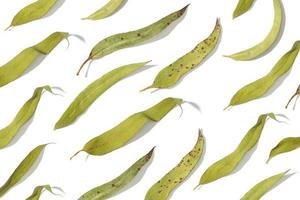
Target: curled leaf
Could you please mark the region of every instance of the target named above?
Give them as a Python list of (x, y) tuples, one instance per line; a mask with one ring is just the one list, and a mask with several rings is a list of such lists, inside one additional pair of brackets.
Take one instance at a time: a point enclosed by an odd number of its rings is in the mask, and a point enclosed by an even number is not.
[(44, 86), (36, 88), (31, 98), (24, 104), (15, 117), (11, 123), (4, 128), (0, 130), (0, 149), (7, 147), (7, 146), (15, 137), (19, 131), (33, 116), (36, 110), (44, 90), (48, 91), (52, 93), (50, 86)]
[(16, 56), (14, 58), (4, 65), (0, 67), (0, 87), (1, 87), (17, 79), (23, 75), (29, 68), (32, 64), (36, 60), (41, 56), (43, 55), (45, 56), (49, 54), (62, 40), (66, 38), (69, 34), (65, 32), (55, 32), (39, 43), (31, 47), (25, 49)]
[(182, 99), (174, 98), (166, 98), (154, 106), (144, 111), (136, 113), (130, 116), (125, 120), (113, 128), (94, 138), (84, 145), (84, 147), (72, 157), (72, 158), (80, 152), (83, 151), (89, 154), (98, 156), (103, 155), (109, 153), (126, 145), (147, 123), (151, 122), (158, 122), (163, 118), (174, 108), (183, 103)]
[(282, 27), (283, 16), (284, 10), (282, 5), (281, 0), (273, 0), (274, 4), (274, 9), (275, 15), (273, 23), (271, 30), (267, 36), (263, 41), (256, 45), (251, 48), (245, 50), (234, 54), (233, 55), (225, 56), (236, 60), (251, 60), (256, 58), (264, 54), (269, 50), (270, 50), (278, 38), (279, 38)]
[(267, 119), (269, 117), (276, 120), (276, 116), (272, 113), (266, 113), (268, 114), (264, 114), (259, 117), (257, 122), (248, 132), (244, 137), (236, 149), (231, 153), (222, 159), (216, 162), (207, 169), (202, 176), (199, 185), (207, 184), (217, 180), (230, 174), (235, 170), (246, 155), (258, 142), (260, 138)]
[(42, 186), (37, 186), (34, 190), (32, 194), (28, 197), (27, 196), (26, 200), (39, 200), (41, 196), (43, 191), (45, 190), (53, 194), (55, 194), (52, 189), (50, 185), (40, 185)]
[(285, 54), (281, 58), (267, 75), (245, 86), (238, 91), (232, 98), (228, 107), (243, 104), (261, 97), (267, 93), (280, 77), (281, 77), (289, 71), (292, 67), (296, 59), (300, 49), (300, 41), (296, 41), (293, 46), (292, 49)]

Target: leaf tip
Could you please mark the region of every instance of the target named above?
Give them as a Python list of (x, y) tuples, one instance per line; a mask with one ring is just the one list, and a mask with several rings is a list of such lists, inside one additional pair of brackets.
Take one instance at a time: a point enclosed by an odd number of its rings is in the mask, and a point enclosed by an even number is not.
[(179, 10), (180, 14), (183, 15), (191, 4), (190, 3), (186, 5), (186, 6)]
[(234, 10), (233, 14), (232, 19), (233, 17), (233, 20), (239, 17), (245, 13), (245, 11), (242, 11), (238, 9), (238, 7)]
[(156, 148), (156, 146), (155, 146), (147, 153), (147, 157), (150, 159), (153, 155)]
[(290, 169), (289, 169), (284, 172), (282, 173), (286, 174), (290, 172), (292, 170)]
[(151, 60), (149, 60), (145, 62), (144, 61), (145, 65), (153, 61)]
[(239, 18), (239, 14), (236, 13), (236, 12), (234, 12), (232, 18), (233, 20), (237, 18), (238, 16)]
[(203, 129), (199, 128), (198, 131), (199, 138), (200, 137), (204, 137), (203, 133)]
[(217, 17), (216, 22), (216, 26), (221, 26), (221, 18), (219, 17)]
[(55, 130), (57, 130), (63, 128), (63, 127), (59, 122), (59, 121), (55, 124), (54, 129)]
[(190, 3), (188, 4), (183, 8), (186, 9), (192, 4)]

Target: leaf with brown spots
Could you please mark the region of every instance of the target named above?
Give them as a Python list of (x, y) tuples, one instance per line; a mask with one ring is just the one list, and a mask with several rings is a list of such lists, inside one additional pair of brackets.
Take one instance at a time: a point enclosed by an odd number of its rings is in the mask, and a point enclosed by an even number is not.
[(169, 172), (160, 180), (150, 188), (146, 195), (145, 200), (167, 200), (171, 192), (189, 176), (199, 161), (202, 155), (204, 144), (204, 139), (201, 131), (200, 129), (197, 142), (193, 149), (182, 159), (178, 165)]
[(110, 36), (102, 40), (97, 44), (95, 45), (87, 59), (83, 63), (76, 74), (78, 75), (86, 63), (92, 60), (99, 59), (114, 52), (122, 49), (131, 47), (146, 41), (158, 35), (168, 27), (174, 22), (184, 15), (188, 7), (188, 5), (183, 8), (177, 11), (170, 14), (154, 23), (147, 26), (143, 28), (137, 30), (124, 33), (121, 33)]
[(169, 88), (173, 86), (178, 83), (181, 78), (203, 62), (205, 58), (207, 58), (213, 51), (216, 47), (220, 37), (221, 31), (221, 26), (218, 18), (215, 27), (213, 31), (208, 38), (201, 42), (191, 51), (183, 56), (167, 67), (166, 67), (159, 72), (151, 86), (147, 87), (141, 91), (154, 88), (158, 88), (160, 89), (165, 88)]
[(144, 166), (148, 163), (152, 156), (154, 151), (154, 147), (151, 151), (136, 162), (134, 164), (118, 177), (113, 180), (95, 188), (82, 195), (79, 199), (80, 200), (102, 200), (107, 199), (117, 193), (131, 182), (137, 175)]

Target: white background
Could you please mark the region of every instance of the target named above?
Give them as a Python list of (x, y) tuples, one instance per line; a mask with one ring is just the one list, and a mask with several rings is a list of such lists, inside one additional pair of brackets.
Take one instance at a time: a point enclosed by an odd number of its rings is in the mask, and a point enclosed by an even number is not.
[[(101, 21), (83, 21), (79, 19), (88, 15), (107, 2), (94, 0), (85, 1), (77, 0), (65, 1), (55, 13), (43, 19), (0, 33), (0, 63), (4, 64), (23, 49), (40, 41), (55, 31), (67, 31), (73, 34), (79, 34), (85, 38), (85, 43), (74, 37), (70, 37), (70, 47), (65, 40), (35, 69), (8, 85), (0, 88), (0, 127), (6, 126), (13, 118), (25, 101), (30, 98), (35, 88), (47, 84), (63, 88), (66, 92), (63, 97), (47, 93), (43, 95), (33, 120), (22, 137), (7, 148), (0, 151), (0, 184), (4, 183), (23, 158), (36, 146), (43, 143), (52, 142), (57, 143), (47, 147), (40, 165), (27, 179), (8, 192), (2, 199), (11, 200), (25, 199), (37, 185), (48, 184), (61, 187), (65, 192), (63, 198), (44, 193), (42, 199), (62, 199), (74, 200), (87, 191), (116, 177), (154, 146), (157, 146), (154, 158), (146, 173), (137, 184), (111, 199), (143, 199), (148, 189), (179, 162), (184, 155), (191, 149), (196, 141), (198, 128), (203, 128), (206, 139), (206, 151), (203, 160), (192, 176), (175, 191), (171, 199), (175, 200), (190, 199), (239, 199), (255, 184), (265, 178), (288, 169), (297, 172), (300, 168), (299, 160), (300, 150), (274, 158), (269, 165), (264, 164), (271, 149), (283, 138), (289, 136), (299, 136), (300, 125), (299, 118), (300, 108), (295, 111), (284, 109), (284, 105), (300, 83), (300, 59), (297, 60), (290, 74), (264, 98), (224, 111), (234, 93), (244, 85), (266, 74), (283, 54), (290, 49), (294, 41), (299, 39), (299, 1), (284, 1), (286, 20), (283, 36), (275, 49), (262, 58), (249, 62), (236, 62), (221, 55), (237, 52), (260, 42), (270, 30), (273, 20), (273, 0), (257, 1), (251, 11), (236, 20), (232, 20), (232, 13), (238, 1), (209, 0), (205, 1), (192, 0), (168, 1), (154, 0), (131, 0), (115, 15)], [(69, 157), (82, 147), (88, 140), (111, 128), (133, 113), (146, 109), (168, 96), (178, 97), (197, 103), (201, 108), (201, 113), (188, 104), (183, 104), (184, 114), (180, 119), (180, 109), (176, 108), (171, 112), (149, 132), (134, 142), (108, 155), (100, 157), (90, 156), (86, 161), (86, 154), (82, 153), (70, 162)], [(75, 72), (97, 42), (110, 35), (143, 27), (188, 4), (192, 3), (186, 15), (170, 33), (142, 45), (120, 51), (92, 63), (87, 79), (84, 74), (75, 77)], [(222, 40), (215, 54), (201, 66), (191, 73), (177, 86), (169, 90), (162, 90), (153, 94), (149, 92), (139, 93), (138, 91), (151, 83), (156, 74), (164, 67), (192, 49), (197, 43), (207, 37), (214, 28), (216, 17), (220, 17), (223, 28)], [(213, 163), (234, 150), (242, 138), (255, 123), (259, 115), (268, 112), (286, 114), (290, 119), (287, 124), (268, 120), (256, 150), (242, 169), (227, 177), (193, 191), (205, 169)], [(53, 131), (54, 124), (69, 104), (87, 85), (107, 72), (121, 65), (149, 60), (153, 60), (151, 68), (121, 81), (100, 97), (76, 123), (64, 129)], [(295, 174), (269, 193), (263, 198), (268, 200), (299, 199), (300, 174)], [(11, 0), (0, 3), (0, 29), (4, 31), (15, 14), (32, 0)]]

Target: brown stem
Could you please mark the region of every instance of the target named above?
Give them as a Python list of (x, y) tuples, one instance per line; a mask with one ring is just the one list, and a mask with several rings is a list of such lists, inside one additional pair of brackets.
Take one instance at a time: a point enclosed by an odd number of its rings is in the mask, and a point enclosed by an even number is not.
[(149, 89), (153, 88), (152, 84), (151, 86), (149, 86), (139, 91), (141, 92), (145, 91)]
[(232, 107), (233, 106), (229, 105), (222, 110), (225, 111)]
[(78, 76), (86, 63), (90, 61), (92, 58), (90, 55), (83, 63), (80, 67), (76, 75)]
[(296, 98), (293, 108), (294, 111), (296, 108), (297, 102), (299, 98), (299, 94)]
[(298, 98), (300, 95), (300, 85), (299, 85), (295, 93), (289, 100), (285, 108), (288, 108), (289, 105), (294, 98), (294, 97), (298, 96), (295, 102), (294, 109), (295, 109)]
[(181, 110), (181, 113), (179, 118), (181, 118), (184, 112), (182, 105), (181, 103), (179, 106)]
[(291, 102), (298, 94), (298, 92), (296, 92), (289, 100), (285, 108), (287, 109), (289, 106)]
[(6, 31), (10, 29), (11, 27), (12, 29), (12, 26), (8, 26), (4, 31)]
[(76, 156), (84, 150), (81, 150), (77, 152), (69, 159), (71, 160)]

